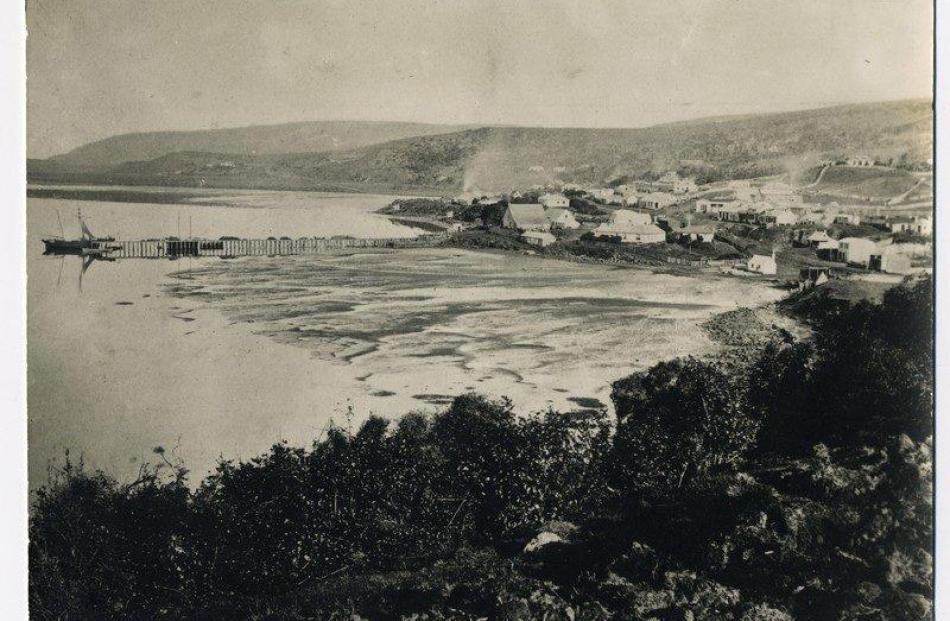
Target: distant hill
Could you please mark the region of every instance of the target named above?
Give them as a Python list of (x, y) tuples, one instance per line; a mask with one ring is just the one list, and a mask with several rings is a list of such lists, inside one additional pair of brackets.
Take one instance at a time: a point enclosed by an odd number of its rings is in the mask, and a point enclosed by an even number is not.
[(65, 168), (76, 170), (99, 170), (113, 167), (125, 162), (154, 159), (174, 152), (189, 151), (234, 154), (262, 154), (316, 152), (350, 149), (412, 136), (420, 136), (457, 131), (470, 126), (385, 122), (336, 121), (317, 121), (208, 130), (122, 134), (88, 144), (51, 159)]
[[(748, 177), (806, 170), (822, 159), (833, 159), (858, 153), (884, 160), (904, 156), (905, 160), (922, 161), (931, 157), (933, 120), (931, 102), (916, 100), (844, 106), (799, 112), (705, 119), (637, 129), (486, 127), (438, 133), (439, 126), (423, 126), (429, 133), (347, 148), (304, 150), (281, 149), (281, 142), (263, 127), (240, 130), (259, 137), (253, 150), (233, 139), (228, 149), (175, 149), (150, 157), (135, 158), (108, 167), (84, 168), (86, 180), (112, 183), (315, 189), (373, 189), (451, 191), (463, 189), (500, 190), (546, 183), (554, 179), (584, 183), (602, 183), (678, 169), (709, 179)], [(103, 141), (62, 156), (77, 162), (84, 149), (101, 150)], [(153, 144), (147, 136), (167, 136), (144, 134), (136, 144)], [(357, 133), (361, 139), (371, 139), (369, 133)], [(263, 152), (259, 145), (266, 144), (271, 151)], [(154, 146), (168, 138), (155, 138)], [(159, 145), (148, 151), (157, 154)]]

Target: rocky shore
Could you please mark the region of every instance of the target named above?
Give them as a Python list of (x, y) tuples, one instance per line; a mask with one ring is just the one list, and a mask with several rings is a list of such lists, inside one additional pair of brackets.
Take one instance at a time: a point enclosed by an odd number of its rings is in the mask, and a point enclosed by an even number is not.
[(728, 364), (741, 364), (749, 362), (760, 352), (763, 345), (770, 342), (783, 343), (790, 343), (810, 337), (811, 332), (807, 326), (779, 310), (778, 304), (774, 303), (757, 308), (741, 308), (718, 314), (701, 325), (710, 339), (722, 346), (722, 351), (716, 356), (722, 358)]

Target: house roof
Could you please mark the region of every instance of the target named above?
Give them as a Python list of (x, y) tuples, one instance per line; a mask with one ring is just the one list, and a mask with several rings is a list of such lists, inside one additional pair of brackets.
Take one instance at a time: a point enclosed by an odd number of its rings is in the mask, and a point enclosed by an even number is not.
[(630, 234), (642, 235), (661, 234), (665, 235), (665, 232), (657, 226), (652, 224), (646, 225), (635, 225), (623, 228), (622, 232)]
[(645, 213), (630, 210), (620, 209), (611, 213), (609, 219), (610, 224), (614, 226), (621, 226), (625, 227), (641, 225), (647, 225), (652, 223), (652, 219), (650, 215)]
[(542, 205), (525, 203), (521, 204), (517, 203), (510, 203), (508, 207), (508, 211), (516, 226), (520, 228), (536, 227), (537, 226), (545, 227), (549, 224)]
[(607, 234), (619, 235), (623, 234), (646, 235), (665, 234), (664, 230), (653, 224), (614, 225), (609, 223), (604, 223), (597, 226), (595, 231)]
[(821, 230), (815, 231), (808, 236), (808, 241), (826, 241), (832, 238), (826, 233), (828, 232)]

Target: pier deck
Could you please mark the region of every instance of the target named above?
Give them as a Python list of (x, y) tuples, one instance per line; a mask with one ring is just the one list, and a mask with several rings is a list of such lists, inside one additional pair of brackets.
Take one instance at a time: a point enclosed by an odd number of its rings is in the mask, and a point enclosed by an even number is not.
[(436, 246), (445, 239), (446, 234), (428, 234), (410, 238), (305, 237), (294, 239), (284, 238), (248, 239), (228, 237), (216, 239), (158, 239), (99, 242), (93, 249), (101, 256), (108, 259), (203, 257), (286, 256), (316, 254), (349, 249), (386, 248), (416, 248)]

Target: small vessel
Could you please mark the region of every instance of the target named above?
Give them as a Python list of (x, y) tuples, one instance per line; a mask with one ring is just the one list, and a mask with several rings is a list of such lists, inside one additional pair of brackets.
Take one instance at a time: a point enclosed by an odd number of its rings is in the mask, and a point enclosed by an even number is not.
[[(88, 256), (93, 255), (101, 255), (112, 249), (109, 243), (116, 240), (112, 237), (96, 237), (90, 230), (82, 219), (81, 212), (77, 210), (77, 215), (82, 233), (81, 239), (67, 239), (63, 236), (46, 238), (41, 239), (45, 246), (44, 254), (51, 254), (62, 255), (67, 254)], [(60, 220), (61, 231), (63, 225)]]

